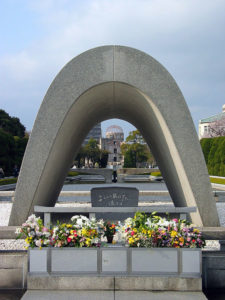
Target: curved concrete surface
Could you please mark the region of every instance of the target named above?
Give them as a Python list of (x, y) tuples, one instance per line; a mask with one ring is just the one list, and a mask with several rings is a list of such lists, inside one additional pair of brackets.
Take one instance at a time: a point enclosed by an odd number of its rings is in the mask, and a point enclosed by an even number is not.
[(105, 46), (89, 50), (76, 57), (65, 66), (56, 77), (48, 90), (38, 113), (29, 141), (24, 158), (16, 190), (15, 198), (10, 219), (10, 225), (20, 225), (33, 211), (34, 205), (53, 206), (55, 203), (73, 159), (86, 135), (94, 125), (106, 119), (115, 118), (123, 119), (131, 123), (140, 130), (153, 152), (162, 173), (175, 206), (197, 206), (197, 212), (192, 214), (192, 219), (195, 224), (201, 226), (218, 226), (219, 222), (215, 203), (213, 199), (208, 173), (192, 119), (184, 98), (175, 81), (165, 68), (150, 56), (138, 50), (121, 46)]

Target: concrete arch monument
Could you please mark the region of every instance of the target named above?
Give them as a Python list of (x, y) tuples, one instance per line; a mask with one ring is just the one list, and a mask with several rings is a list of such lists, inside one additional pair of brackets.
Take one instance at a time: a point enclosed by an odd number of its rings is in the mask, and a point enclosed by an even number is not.
[(101, 121), (112, 118), (119, 118), (130, 122), (140, 130), (152, 150), (164, 177), (175, 206), (197, 206), (197, 212), (192, 214), (192, 219), (195, 224), (207, 226), (218, 226), (219, 222), (215, 203), (212, 197), (212, 191), (206, 166), (191, 116), (183, 96), (175, 81), (165, 68), (150, 56), (138, 50), (121, 46), (103, 46), (85, 52), (71, 60), (58, 74), (49, 88), (38, 113), (29, 141), (21, 168), (10, 219), (10, 225), (20, 225), (33, 211), (34, 205), (54, 206), (73, 158), (86, 135), (93, 126)]

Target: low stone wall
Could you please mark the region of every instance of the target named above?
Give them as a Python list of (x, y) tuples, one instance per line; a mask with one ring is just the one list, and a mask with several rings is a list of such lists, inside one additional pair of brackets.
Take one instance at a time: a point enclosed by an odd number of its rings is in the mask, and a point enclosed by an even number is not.
[(225, 251), (205, 251), (206, 252), (203, 252), (202, 260), (203, 258), (202, 264), (203, 268), (202, 269), (202, 274), (203, 288), (206, 289), (225, 288)]
[(27, 252), (25, 251), (1, 251), (0, 254), (0, 289), (25, 289), (27, 285), (27, 272), (28, 268), (27, 265)]
[[(25, 289), (27, 286), (27, 272), (28, 268), (27, 259), (27, 251), (2, 251), (0, 254), (0, 289)], [(202, 251), (202, 283), (203, 289), (220, 288), (225, 288), (225, 251)], [(128, 284), (129, 285), (132, 280), (124, 277), (123, 282), (124, 286)], [(138, 280), (142, 282), (142, 286), (146, 284), (146, 278), (139, 276)], [(29, 280), (31, 287), (34, 283), (32, 276)]]

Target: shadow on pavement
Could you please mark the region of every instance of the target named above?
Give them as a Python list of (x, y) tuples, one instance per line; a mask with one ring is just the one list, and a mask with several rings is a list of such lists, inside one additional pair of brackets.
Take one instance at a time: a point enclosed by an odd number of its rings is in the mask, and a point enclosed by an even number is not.
[(0, 290), (0, 300), (20, 300), (25, 292), (27, 290), (23, 290), (19, 289), (20, 290)]

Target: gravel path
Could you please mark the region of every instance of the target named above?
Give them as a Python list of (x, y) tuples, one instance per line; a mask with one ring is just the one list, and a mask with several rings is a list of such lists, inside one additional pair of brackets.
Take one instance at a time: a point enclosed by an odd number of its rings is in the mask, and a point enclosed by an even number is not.
[[(24, 241), (25, 240), (0, 240), (0, 250), (23, 250), (26, 245)], [(0, 202), (0, 226), (7, 226), (9, 221), (10, 212), (11, 212), (12, 203), (8, 202)], [(225, 227), (225, 203), (216, 203), (221, 226)], [(217, 241), (207, 241), (206, 246), (203, 250), (219, 250), (219, 242)], [(84, 203), (76, 203), (72, 202), (74, 203), (57, 203), (56, 206), (70, 206), (74, 207), (79, 206), (90, 206), (90, 204)], [(155, 205), (167, 205), (172, 203), (160, 203), (162, 202), (156, 203), (156, 202), (152, 204)], [(149, 205), (149, 201), (148, 203), (140, 203), (143, 205)]]

